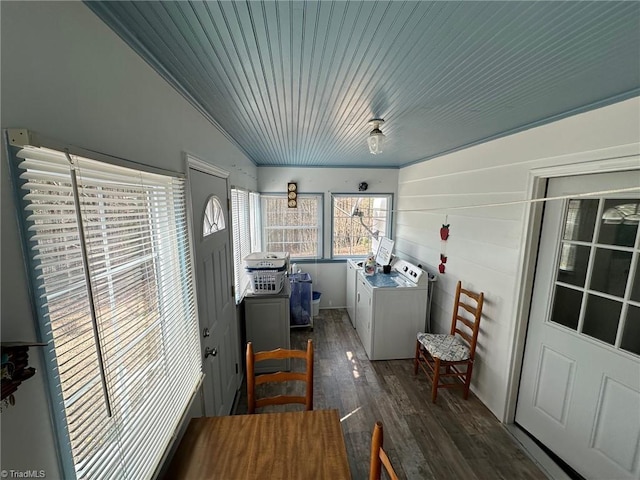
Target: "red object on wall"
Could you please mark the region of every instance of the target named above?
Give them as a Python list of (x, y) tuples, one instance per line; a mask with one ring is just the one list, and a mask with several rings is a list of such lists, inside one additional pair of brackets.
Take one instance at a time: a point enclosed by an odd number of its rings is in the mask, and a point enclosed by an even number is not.
[[(440, 229), (441, 246), (440, 259), (440, 263), (438, 269), (441, 274), (444, 274), (446, 269), (445, 265), (447, 261), (446, 250), (446, 242), (449, 237), (449, 228), (450, 224), (444, 223)], [(448, 219), (448, 216), (445, 217), (445, 223)]]
[(440, 234), (441, 240), (445, 241), (448, 239), (449, 235), (449, 224), (443, 224), (441, 228), (440, 229)]

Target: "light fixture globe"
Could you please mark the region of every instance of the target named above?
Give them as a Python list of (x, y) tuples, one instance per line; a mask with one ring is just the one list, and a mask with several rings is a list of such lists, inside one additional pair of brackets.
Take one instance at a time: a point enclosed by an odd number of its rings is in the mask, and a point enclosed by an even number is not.
[(385, 121), (381, 119), (374, 119), (369, 121), (369, 125), (373, 125), (373, 129), (368, 136), (367, 141), (369, 148), (370, 153), (375, 155), (382, 153), (385, 140), (385, 136), (378, 127)]

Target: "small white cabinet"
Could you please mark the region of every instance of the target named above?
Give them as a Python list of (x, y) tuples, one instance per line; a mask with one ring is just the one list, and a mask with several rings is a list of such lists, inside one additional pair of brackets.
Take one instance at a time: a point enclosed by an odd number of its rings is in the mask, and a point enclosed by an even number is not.
[[(290, 289), (289, 282), (285, 280), (285, 285), (280, 293), (276, 295), (258, 295), (248, 294), (244, 299), (246, 332), (247, 342), (252, 342), (254, 352), (270, 350), (281, 348), (290, 349)], [(284, 370), (290, 370), (290, 360), (271, 360), (256, 363), (256, 373), (263, 373)]]

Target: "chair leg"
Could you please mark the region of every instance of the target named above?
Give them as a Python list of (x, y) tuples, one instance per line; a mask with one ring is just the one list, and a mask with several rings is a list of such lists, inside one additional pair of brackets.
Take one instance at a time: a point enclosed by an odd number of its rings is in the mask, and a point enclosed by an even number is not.
[(471, 377), (473, 363), (469, 363), (468, 365), (467, 363), (467, 368), (465, 376), (465, 382), (463, 398), (466, 399), (464, 400), (468, 399)]
[(414, 374), (415, 376), (418, 372), (418, 366), (420, 351), (420, 342), (418, 341), (416, 341), (416, 347), (414, 363)]
[(438, 358), (434, 358), (434, 371), (432, 387), (432, 403), (436, 403), (437, 392), (439, 380), (440, 368), (440, 359)]

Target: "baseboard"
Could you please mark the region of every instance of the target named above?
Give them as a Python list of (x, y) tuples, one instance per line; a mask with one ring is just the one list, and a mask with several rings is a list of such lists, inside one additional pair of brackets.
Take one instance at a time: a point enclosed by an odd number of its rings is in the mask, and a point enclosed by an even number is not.
[(522, 449), (530, 458), (545, 474), (551, 480), (572, 480), (570, 476), (532, 439), (518, 426), (514, 424), (507, 424), (503, 426), (516, 442), (520, 445)]

